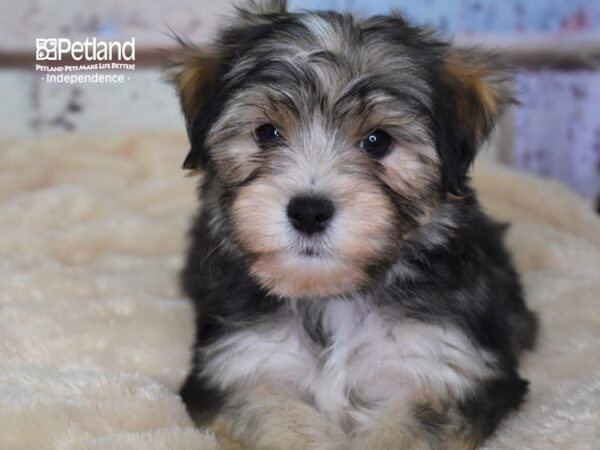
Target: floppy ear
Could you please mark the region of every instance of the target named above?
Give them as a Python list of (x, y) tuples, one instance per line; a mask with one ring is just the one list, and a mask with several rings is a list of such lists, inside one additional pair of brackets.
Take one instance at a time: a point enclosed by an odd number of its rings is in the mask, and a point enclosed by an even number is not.
[(204, 146), (204, 137), (199, 131), (199, 121), (208, 113), (207, 109), (210, 109), (210, 99), (217, 85), (220, 67), (220, 61), (215, 51), (196, 48), (180, 40), (183, 48), (180, 56), (173, 62), (170, 73), (170, 78), (177, 89), (191, 147), (183, 165), (183, 169), (198, 169), (205, 165), (207, 158), (206, 150)]
[(244, 4), (236, 7), (237, 14), (233, 17), (228, 27), (221, 31), (220, 37), (212, 48), (198, 48), (175, 36), (182, 47), (180, 54), (174, 58), (169, 70), (169, 78), (177, 88), (184, 117), (191, 148), (183, 164), (184, 169), (202, 169), (208, 161), (208, 153), (204, 143), (207, 130), (217, 114), (219, 105), (219, 83), (226, 66), (232, 66), (232, 55), (239, 57), (245, 52), (262, 27), (268, 26), (273, 16), (286, 11), (286, 0), (250, 0)]
[(438, 148), (442, 162), (445, 188), (450, 194), (461, 195), (468, 191), (465, 184), (467, 180), (467, 172), (473, 161), (479, 148), (492, 131), (497, 119), (507, 106), (515, 102), (512, 90), (512, 71), (500, 63), (495, 56), (472, 50), (451, 49), (444, 59), (440, 76), (441, 85), (437, 97), (436, 115)]

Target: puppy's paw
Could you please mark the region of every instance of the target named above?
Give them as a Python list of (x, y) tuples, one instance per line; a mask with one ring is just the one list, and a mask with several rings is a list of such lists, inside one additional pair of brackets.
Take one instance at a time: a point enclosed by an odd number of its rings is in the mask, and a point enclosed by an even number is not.
[(348, 450), (348, 438), (340, 428), (328, 422), (322, 421), (315, 422), (309, 425), (305, 423), (297, 427), (294, 426), (289, 429), (273, 428), (268, 435), (264, 435), (258, 448), (266, 450), (279, 450), (283, 449), (290, 450)]
[(243, 444), (245, 448), (260, 450), (338, 450), (347, 449), (347, 436), (341, 428), (311, 406), (292, 397), (275, 397), (272, 388), (262, 387), (253, 392), (252, 396), (246, 396), (244, 402), (240, 402), (235, 412), (225, 418), (228, 423), (228, 434), (234, 439)]

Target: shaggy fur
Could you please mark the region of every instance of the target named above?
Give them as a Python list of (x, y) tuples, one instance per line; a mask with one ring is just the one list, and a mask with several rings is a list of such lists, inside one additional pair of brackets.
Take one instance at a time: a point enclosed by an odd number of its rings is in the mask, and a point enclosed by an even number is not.
[(191, 233), (192, 241), (182, 278), (184, 291), (196, 304), (197, 332), (193, 369), (180, 393), (191, 411), (209, 424), (218, 416), (237, 440), (255, 449), (471, 449), (479, 445), (508, 413), (520, 407), (528, 387), (517, 371), (519, 354), (534, 345), (538, 321), (524, 304), (519, 278), (503, 245), (504, 227), (485, 216), (468, 181), (467, 171), (497, 117), (512, 100), (507, 72), (489, 55), (457, 49), (396, 15), (360, 19), (332, 12), (287, 13), (284, 2), (270, 1), (239, 8), (238, 16), (223, 31), (211, 50), (190, 49), (174, 71), (192, 147), (183, 167), (205, 172), (200, 191), (203, 206)]
[[(194, 334), (192, 305), (177, 291), (177, 272), (181, 269), (185, 230), (196, 202), (194, 192), (197, 179), (172, 176), (185, 148), (182, 134), (146, 133), (114, 139), (58, 137), (0, 144), (0, 448), (14, 450), (49, 449), (214, 450), (218, 444), (206, 433), (194, 429), (176, 392), (186, 377)], [(531, 381), (529, 399), (518, 413), (510, 416), (484, 447), (490, 450), (579, 450), (596, 448), (600, 418), (600, 315), (597, 298), (600, 291), (600, 220), (579, 198), (559, 184), (494, 167), (478, 167), (473, 177), (483, 205), (494, 217), (513, 223), (506, 236), (532, 307), (539, 312), (542, 325), (538, 348), (524, 357), (520, 371)], [(238, 448), (222, 428), (220, 449)]]

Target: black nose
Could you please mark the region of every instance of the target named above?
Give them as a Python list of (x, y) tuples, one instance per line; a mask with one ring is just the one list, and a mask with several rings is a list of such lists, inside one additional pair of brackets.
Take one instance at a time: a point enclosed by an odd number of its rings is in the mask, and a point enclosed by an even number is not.
[(318, 232), (324, 231), (334, 213), (335, 209), (333, 203), (326, 199), (319, 197), (314, 197), (302, 196), (292, 198), (287, 207), (287, 214), (294, 228), (309, 235)]

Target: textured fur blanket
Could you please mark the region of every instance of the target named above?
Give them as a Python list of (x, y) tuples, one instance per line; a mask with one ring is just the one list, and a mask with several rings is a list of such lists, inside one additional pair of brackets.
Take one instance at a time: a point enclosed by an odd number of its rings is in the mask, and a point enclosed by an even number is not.
[[(195, 179), (185, 177), (178, 169), (185, 152), (185, 138), (177, 134), (160, 133), (112, 140), (75, 137), (0, 144), (0, 450), (140, 449), (199, 450), (221, 448), (212, 432), (196, 430), (176, 392), (187, 371), (193, 332), (192, 308), (178, 291), (177, 272), (181, 265), (187, 224), (195, 208)], [(539, 349), (525, 357), (522, 371), (531, 381), (531, 394), (522, 411), (505, 422), (486, 448), (493, 449), (598, 449), (600, 433), (600, 220), (573, 194), (560, 185), (494, 167), (478, 167), (474, 177), (486, 209), (497, 218), (512, 222), (508, 240), (523, 276), (529, 303), (542, 316)]]

